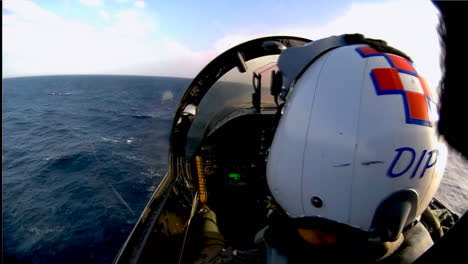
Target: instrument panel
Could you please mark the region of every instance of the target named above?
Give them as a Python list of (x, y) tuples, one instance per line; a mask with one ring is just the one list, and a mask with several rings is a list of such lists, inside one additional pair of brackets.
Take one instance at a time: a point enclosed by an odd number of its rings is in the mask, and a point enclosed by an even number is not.
[(266, 181), (266, 163), (267, 151), (271, 143), (273, 115), (264, 115), (256, 114), (238, 117), (228, 122), (205, 141), (197, 154), (201, 157), (206, 186), (208, 206), (216, 212), (220, 229), (224, 236), (237, 248), (247, 248), (252, 245), (254, 236), (266, 221), (266, 197), (270, 194)]
[(270, 131), (271, 123), (271, 117), (262, 115), (241, 116), (227, 124), (212, 135), (202, 146), (198, 155), (202, 157), (203, 163), (203, 171), (207, 182), (216, 183), (217, 187), (239, 187), (260, 182), (265, 179), (266, 161), (266, 154), (270, 144), (272, 136)]

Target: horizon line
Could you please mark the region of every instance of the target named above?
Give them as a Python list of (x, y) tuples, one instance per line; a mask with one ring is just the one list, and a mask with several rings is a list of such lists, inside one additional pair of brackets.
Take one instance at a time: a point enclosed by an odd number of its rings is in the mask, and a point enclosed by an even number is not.
[(149, 75), (143, 75), (135, 74), (137, 75), (127, 74), (45, 74), (43, 75), (34, 75), (14, 76), (2, 76), (2, 80), (8, 79), (23, 78), (45, 77), (55, 77), (76, 76), (110, 76), (131, 77), (148, 77), (167, 78), (172, 78), (189, 79), (193, 79), (196, 77), (190, 77), (170, 76)]

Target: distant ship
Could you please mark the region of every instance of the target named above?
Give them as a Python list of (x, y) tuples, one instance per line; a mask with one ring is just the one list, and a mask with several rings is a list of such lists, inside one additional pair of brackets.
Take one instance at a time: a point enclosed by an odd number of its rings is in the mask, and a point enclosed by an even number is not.
[[(191, 263), (190, 258), (196, 248), (196, 243), (191, 243), (191, 236), (194, 232), (193, 217), (203, 204), (207, 204), (217, 215), (220, 231), (233, 248), (244, 250), (255, 248), (254, 237), (267, 223), (267, 197), (271, 195), (266, 184), (266, 161), (278, 118), (277, 103), (270, 80), (275, 77), (276, 63), (281, 52), (286, 48), (302, 46), (311, 41), (303, 38), (284, 36), (276, 36), (252, 40), (230, 49), (213, 60), (190, 83), (183, 96), (174, 118), (170, 142), (168, 171), (160, 184), (153, 194), (131, 233), (115, 258), (114, 263)], [(435, 198), (423, 215), (421, 221), (429, 231), (435, 243), (418, 261), (422, 263), (433, 255), (449, 249), (461, 239), (461, 231), (447, 232), (450, 228), (467, 228), (467, 214), (461, 219)]]

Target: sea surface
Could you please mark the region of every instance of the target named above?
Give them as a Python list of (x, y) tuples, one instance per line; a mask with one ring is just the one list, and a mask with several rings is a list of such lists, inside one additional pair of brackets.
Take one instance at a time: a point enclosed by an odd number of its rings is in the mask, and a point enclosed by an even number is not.
[(180, 98), (189, 83), (190, 79), (120, 76), (61, 76), (53, 77), (12, 78), (3, 80), (2, 119), (3, 134), (2, 138), (3, 248), (5, 256), (21, 261), (37, 263), (111, 263), (136, 222), (151, 195), (166, 172), (169, 134), (174, 113)]
[[(178, 102), (190, 80), (177, 78), (122, 76), (48, 76), (4, 79), (2, 93), (2, 176), (3, 254), (9, 262), (42, 263), (111, 263), (133, 227), (151, 195), (166, 172), (169, 133)], [(463, 214), (468, 208), (468, 162), (451, 150), (445, 176), (437, 196), (456, 213)]]

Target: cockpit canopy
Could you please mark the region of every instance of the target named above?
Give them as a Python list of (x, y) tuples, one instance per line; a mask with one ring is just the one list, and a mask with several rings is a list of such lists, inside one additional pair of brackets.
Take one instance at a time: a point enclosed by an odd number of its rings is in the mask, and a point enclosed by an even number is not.
[[(277, 105), (271, 91), (271, 79), (277, 68), (277, 61), (280, 53), (285, 49), (291, 47), (301, 46), (311, 40), (294, 37), (284, 37), (280, 36), (262, 38), (250, 41), (235, 47), (220, 55), (204, 68), (190, 84), (182, 99), (174, 120), (173, 129), (183, 125), (184, 120), (190, 120), (188, 126), (180, 137), (175, 137), (172, 131), (171, 146), (178, 145), (184, 152), (185, 158), (189, 161), (201, 145), (204, 138), (210, 135), (225, 123), (234, 118), (243, 115), (268, 111), (275, 111)], [(187, 140), (179, 140), (185, 138)]]

